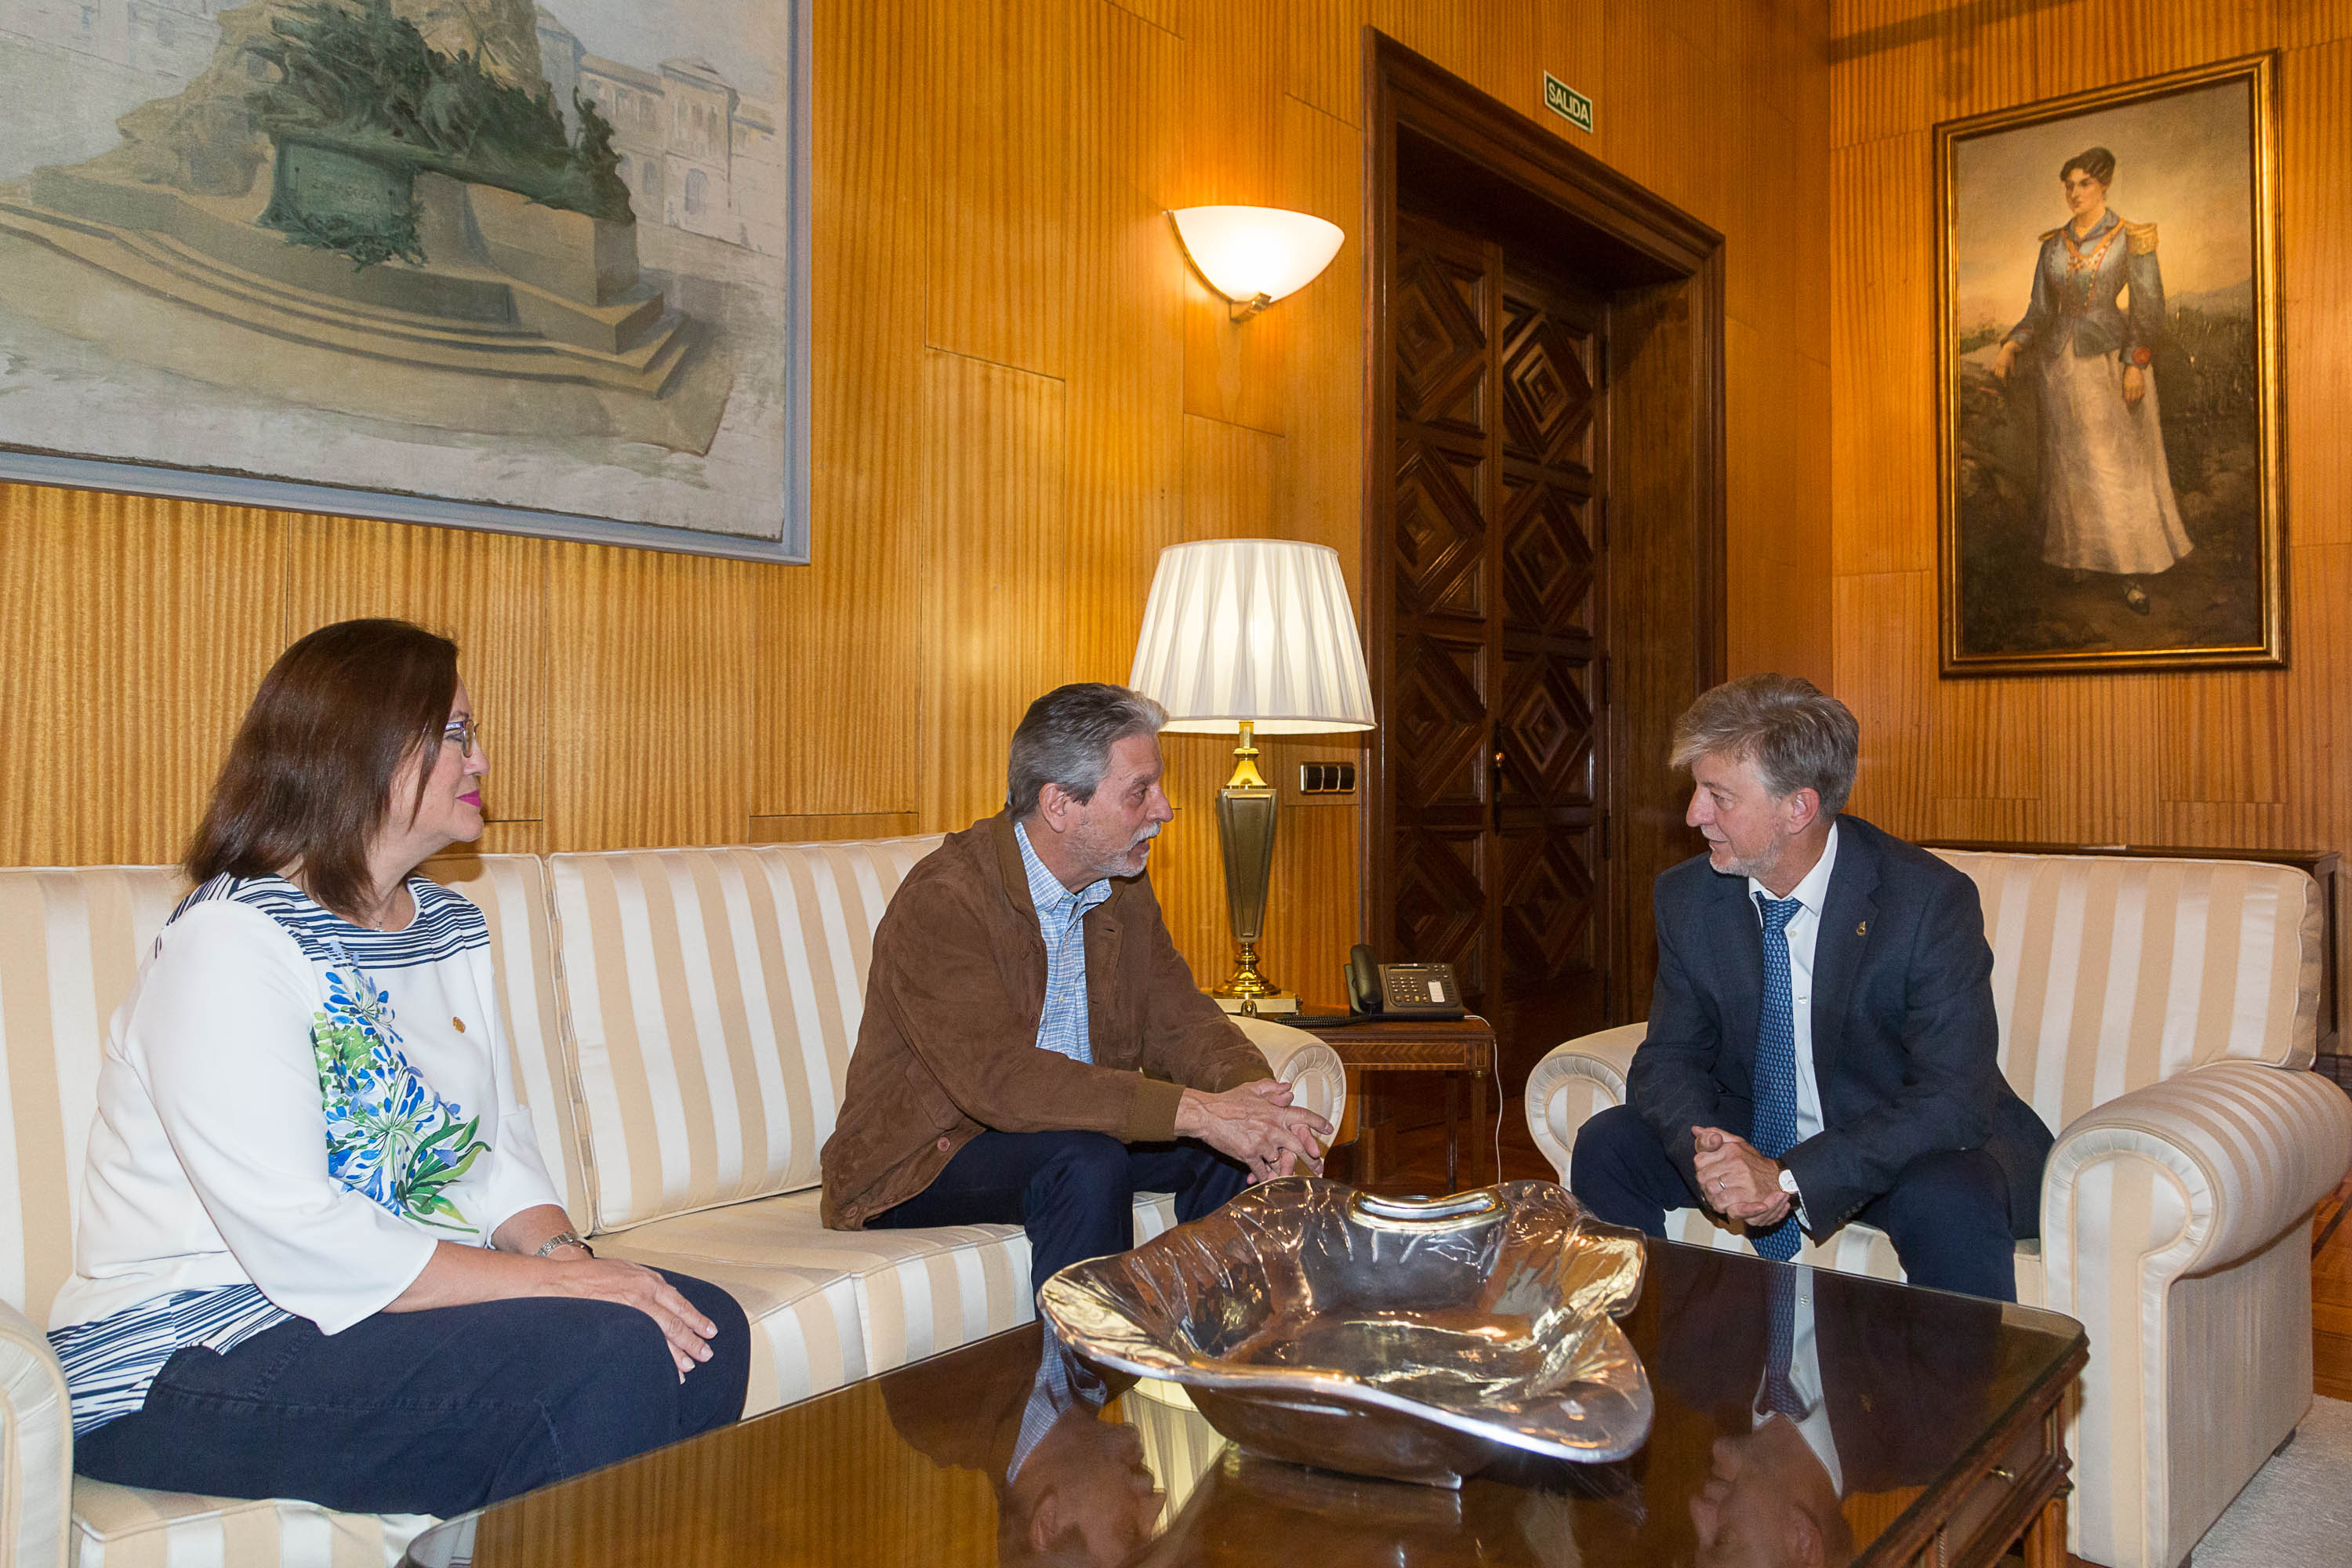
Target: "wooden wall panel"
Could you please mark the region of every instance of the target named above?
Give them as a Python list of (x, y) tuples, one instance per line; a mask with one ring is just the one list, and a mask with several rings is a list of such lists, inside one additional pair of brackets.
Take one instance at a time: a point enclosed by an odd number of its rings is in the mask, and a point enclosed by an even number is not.
[[(443, 623), (460, 637), (494, 747), (494, 822), (481, 847), (495, 852), (955, 827), (995, 805), (1007, 734), (1025, 701), (1061, 679), (1125, 677), (1156, 550), (1177, 539), (1256, 531), (1332, 543), (1360, 584), (1363, 294), (1362, 27), (1371, 22), (1671, 197), (1729, 236), (1727, 302), (1753, 354), (1730, 395), (1738, 437), (1779, 448), (1733, 456), (1748, 482), (1731, 579), (1738, 668), (1830, 668), (1828, 514), (1830, 20), (1824, 5), (1758, 0), (1666, 8), (1638, 0), (899, 0), (814, 6), (812, 564), (768, 567), (33, 488), (0, 489), (1, 854), (10, 862), (171, 858), (180, 851), (234, 722), (285, 640), (327, 616), (388, 610)], [(1349, 237), (1323, 278), (1253, 321), (1233, 324), (1184, 263), (1164, 210), (1212, 200), (1268, 201), (1330, 217)], [(1267, 955), (1280, 978), (1328, 1001), (1356, 923), (1357, 812), (1322, 805), (1285, 814)], [(1230, 744), (1171, 741), (1181, 816), (1154, 872), (1186, 956), (1209, 979), (1230, 959), (1211, 810)], [(1586, 137), (1539, 107), (1543, 68), (1595, 97), (1601, 134)], [(1270, 766), (1362, 752), (1344, 735), (1268, 745)], [(1643, 831), (1679, 832), (1663, 803)], [(2290, 712), (2329, 700), (2298, 686)]]
[(923, 602), (922, 709), (919, 730), (919, 820), (925, 832), (960, 828), (1003, 805), (1006, 742), (1031, 700), (1069, 678), (1067, 624), (1056, 580), (1067, 532), (1062, 515), (1067, 420), (1063, 382), (982, 361), (931, 350), (925, 366), (926, 425), (955, 435), (927, 445), (924, 481), (925, 571), (918, 589)]
[(286, 516), (110, 494), (0, 486), (0, 854), (15, 865), (174, 861), (182, 856), (239, 718), (284, 642)]
[[(1919, 0), (1841, 0), (1832, 8), (1832, 169), (1840, 205), (1833, 230), (1832, 555), (1839, 689), (1864, 717), (1866, 761), (1856, 808), (1896, 831), (2027, 837), (2058, 842), (2352, 848), (2352, 463), (2336, 435), (2352, 407), (2352, 5), (2301, 0), (2074, 0), (2051, 5), (1939, 6)], [(2279, 80), (2286, 400), (2289, 669), (1947, 682), (1936, 675), (1933, 125), (1940, 120), (2273, 47), (2284, 47)]]
[(755, 567), (746, 563), (556, 542), (548, 546), (552, 586), (549, 613), (547, 841), (551, 852), (740, 841), (750, 816), (751, 667), (745, 656)]
[(901, 5), (818, 6), (814, 163), (812, 508), (812, 567), (754, 573), (750, 651), (755, 671), (751, 811), (772, 814), (914, 809), (918, 603), (907, 585), (918, 574), (923, 405), (921, 371), (925, 318), (928, 133), (919, 96), (906, 88), (920, 72), (925, 37), (919, 12)]
[(923, 7), (929, 25), (928, 90), (916, 97), (931, 132), (928, 231), (920, 249), (929, 261), (926, 341), (932, 346), (1049, 374), (1061, 374), (1068, 332), (1060, 288), (1071, 242), (1067, 226), (1068, 96), (1072, 15), (1106, 0), (944, 0)]
[(546, 542), (502, 535), (432, 531), (379, 521), (299, 515), (289, 519), (284, 636), (288, 642), (329, 623), (359, 616), (392, 616), (412, 620), (458, 642), (461, 671), (480, 725), (492, 768), (483, 786), (486, 815), (490, 821), (533, 821), (543, 816), (547, 737)]

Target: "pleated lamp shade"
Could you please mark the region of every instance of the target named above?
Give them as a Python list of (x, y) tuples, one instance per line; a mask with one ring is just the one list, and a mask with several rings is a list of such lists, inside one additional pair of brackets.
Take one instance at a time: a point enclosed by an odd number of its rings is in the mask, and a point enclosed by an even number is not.
[(1243, 721), (1252, 721), (1260, 736), (1371, 730), (1376, 721), (1360, 641), (1337, 552), (1326, 546), (1291, 541), (1244, 539), (1204, 541), (1168, 547), (1160, 556), (1129, 685), (1165, 706), (1171, 732), (1236, 733)]

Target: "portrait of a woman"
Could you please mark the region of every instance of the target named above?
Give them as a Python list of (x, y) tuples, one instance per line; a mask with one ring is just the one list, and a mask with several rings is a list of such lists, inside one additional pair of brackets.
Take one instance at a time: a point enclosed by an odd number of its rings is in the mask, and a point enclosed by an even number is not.
[(2040, 400), (2039, 444), (2043, 561), (2075, 575), (2100, 574), (2122, 579), (2125, 605), (2143, 616), (2150, 611), (2149, 585), (2194, 548), (2181, 518), (2167, 463), (2153, 359), (2167, 324), (2156, 223), (2128, 221), (2106, 205), (2117, 162), (2106, 148), (2095, 146), (2067, 160), (2059, 175), (2070, 219), (2042, 236), (2027, 311), (2000, 344), (1992, 373), (2005, 383), (2023, 364), (2037, 379)]

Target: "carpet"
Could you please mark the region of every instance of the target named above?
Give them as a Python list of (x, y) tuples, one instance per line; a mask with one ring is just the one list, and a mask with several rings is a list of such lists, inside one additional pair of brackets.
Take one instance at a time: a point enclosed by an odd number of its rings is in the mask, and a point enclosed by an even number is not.
[(2321, 1568), (2325, 1565), (2352, 1565), (2352, 1404), (2319, 1396), (2301, 1424), (2294, 1444), (2262, 1468), (2193, 1551), (2195, 1568)]

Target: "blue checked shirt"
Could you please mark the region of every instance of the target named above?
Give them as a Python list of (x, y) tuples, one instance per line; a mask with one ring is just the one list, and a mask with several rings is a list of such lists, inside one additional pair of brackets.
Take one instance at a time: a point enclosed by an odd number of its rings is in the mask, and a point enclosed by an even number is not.
[(1100, 879), (1075, 893), (1065, 887), (1035, 854), (1024, 825), (1016, 823), (1014, 829), (1046, 952), (1046, 987), (1036, 1045), (1081, 1062), (1091, 1062), (1083, 924), (1086, 913), (1104, 901), (1112, 894), (1108, 878)]

